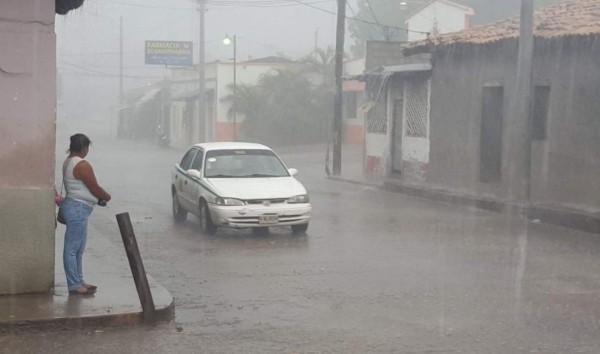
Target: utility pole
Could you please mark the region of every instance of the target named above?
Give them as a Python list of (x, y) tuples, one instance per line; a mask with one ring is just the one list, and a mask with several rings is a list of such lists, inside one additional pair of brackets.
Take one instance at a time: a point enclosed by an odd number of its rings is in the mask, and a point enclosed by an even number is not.
[(206, 115), (205, 78), (205, 0), (198, 0), (199, 10), (199, 55), (198, 68), (199, 84), (198, 113), (199, 111), (198, 120), (198, 138), (200, 138), (201, 127), (203, 127), (204, 133), (204, 141), (206, 142), (211, 141), (212, 124), (212, 119), (207, 119)]
[[(117, 137), (121, 137), (122, 131), (120, 130), (125, 128), (123, 124), (123, 106), (124, 102), (123, 85), (123, 18), (124, 17), (120, 16), (120, 24), (119, 55), (119, 108), (118, 112), (117, 133)], [(111, 135), (112, 133), (112, 124), (111, 126)]]
[(337, 0), (338, 9), (337, 14), (336, 44), (335, 61), (335, 81), (336, 89), (334, 101), (334, 125), (333, 164), (333, 175), (339, 176), (341, 172), (342, 144), (342, 94), (343, 84), (342, 80), (343, 70), (344, 48), (345, 30), (345, 17), (346, 0)]
[(530, 202), (531, 176), (531, 119), (534, 42), (533, 27), (534, 0), (521, 0), (520, 32), (516, 80), (516, 88), (514, 94), (514, 116), (508, 118), (511, 120), (507, 134), (511, 142), (509, 146), (508, 163), (509, 192), (510, 202), (526, 209)]
[(527, 261), (529, 222), (522, 217), (527, 218), (527, 214), (530, 203), (531, 177), (531, 122), (534, 40), (533, 30), (534, 26), (534, 0), (521, 0), (520, 29), (516, 84), (514, 95), (514, 109), (509, 112), (514, 112), (514, 117), (509, 117), (510, 121), (508, 132), (509, 142), (508, 152), (509, 195), (508, 218), (508, 235), (517, 237), (518, 260), (516, 265), (514, 279), (514, 303), (513, 307), (515, 320), (519, 320), (522, 315), (522, 287)]
[(237, 96), (237, 39), (236, 35), (233, 35), (233, 98), (234, 102), (233, 117), (233, 137), (234, 141), (237, 141), (237, 114), (236, 110), (238, 109)]

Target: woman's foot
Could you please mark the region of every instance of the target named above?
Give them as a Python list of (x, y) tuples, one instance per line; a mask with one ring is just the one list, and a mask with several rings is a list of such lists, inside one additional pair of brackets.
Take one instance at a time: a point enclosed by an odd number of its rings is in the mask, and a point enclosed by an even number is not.
[(69, 294), (72, 295), (93, 295), (96, 291), (97, 290), (88, 289), (83, 286), (79, 288), (74, 290), (69, 290)]
[(90, 290), (97, 290), (97, 286), (90, 284), (85, 283), (81, 286), (83, 287)]

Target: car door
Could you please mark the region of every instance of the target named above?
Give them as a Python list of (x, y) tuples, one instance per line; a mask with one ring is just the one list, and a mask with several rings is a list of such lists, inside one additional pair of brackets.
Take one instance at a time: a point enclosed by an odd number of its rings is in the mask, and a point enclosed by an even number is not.
[[(185, 192), (190, 204), (192, 213), (196, 214), (199, 209), (199, 201), (203, 190), (201, 186), (201, 178), (196, 177), (188, 175), (189, 179), (188, 184), (184, 186)], [(196, 170), (201, 176), (202, 172), (204, 153), (202, 149), (198, 149), (192, 162), (189, 170)]]
[(190, 168), (194, 158), (198, 151), (198, 148), (192, 148), (184, 155), (178, 166), (175, 173), (175, 183), (179, 202), (182, 207), (188, 211), (192, 211), (194, 207), (189, 195), (190, 191), (190, 188), (193, 184), (187, 172)]

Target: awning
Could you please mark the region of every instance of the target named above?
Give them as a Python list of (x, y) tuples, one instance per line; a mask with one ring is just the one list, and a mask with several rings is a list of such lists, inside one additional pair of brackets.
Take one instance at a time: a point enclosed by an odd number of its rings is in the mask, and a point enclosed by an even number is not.
[(143, 107), (151, 101), (155, 99), (160, 92), (161, 94), (162, 88), (155, 88), (148, 91), (139, 99), (135, 102), (135, 107), (134, 109), (136, 113), (143, 109)]
[(174, 101), (184, 101), (188, 100), (193, 99), (197, 100), (199, 95), (197, 90), (195, 91), (190, 91), (173, 95), (171, 96), (171, 100)]
[(142, 105), (148, 102), (156, 97), (161, 90), (161, 88), (155, 88), (145, 93), (136, 103), (136, 105)]
[(383, 67), (383, 72), (391, 73), (394, 74), (399, 73), (414, 72), (431, 71), (432, 67), (431, 63), (415, 63), (411, 64), (406, 64), (390, 66)]
[(380, 67), (370, 72), (366, 72), (360, 76), (360, 81), (365, 81), (365, 100), (360, 109), (365, 113), (369, 111), (378, 101), (388, 81), (392, 76), (397, 75), (420, 73), (429, 73), (432, 69), (431, 56), (428, 54), (418, 56), (401, 58), (398, 65)]

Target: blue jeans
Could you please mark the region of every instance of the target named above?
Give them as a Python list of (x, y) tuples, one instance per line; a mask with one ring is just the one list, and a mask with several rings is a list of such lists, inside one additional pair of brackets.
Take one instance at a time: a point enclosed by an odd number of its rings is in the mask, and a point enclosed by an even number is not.
[(64, 268), (68, 287), (68, 290), (75, 290), (83, 286), (84, 283), (82, 265), (82, 257), (85, 249), (87, 238), (87, 225), (88, 219), (94, 208), (82, 202), (74, 200), (70, 198), (66, 198), (61, 207), (61, 211), (66, 222), (66, 228), (64, 244), (63, 259)]

